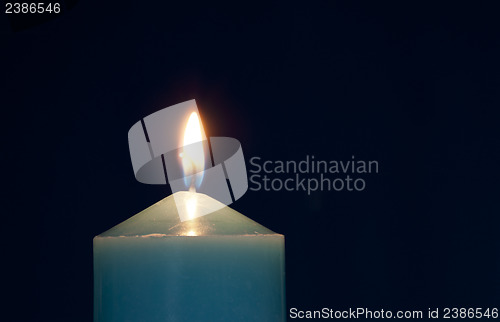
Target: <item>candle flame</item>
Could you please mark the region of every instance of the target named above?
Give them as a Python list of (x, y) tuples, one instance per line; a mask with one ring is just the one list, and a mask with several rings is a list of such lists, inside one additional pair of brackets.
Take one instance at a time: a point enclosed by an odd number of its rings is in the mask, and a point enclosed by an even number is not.
[[(197, 217), (196, 214), (198, 207), (198, 203), (196, 189), (202, 184), (205, 162), (205, 158), (203, 146), (203, 135), (201, 122), (197, 113), (196, 112), (192, 112), (189, 117), (185, 128), (181, 151), (179, 155), (181, 159), (182, 166), (184, 174), (184, 183), (190, 192), (187, 198), (184, 199), (186, 211), (190, 220)], [(188, 222), (186, 229), (183, 235), (188, 236), (198, 236), (193, 222)]]
[(205, 159), (203, 148), (201, 123), (197, 113), (196, 112), (192, 112), (188, 120), (184, 134), (182, 151), (179, 156), (181, 157), (184, 174), (184, 182), (190, 191), (196, 191), (196, 188), (199, 187), (203, 179), (203, 174)]

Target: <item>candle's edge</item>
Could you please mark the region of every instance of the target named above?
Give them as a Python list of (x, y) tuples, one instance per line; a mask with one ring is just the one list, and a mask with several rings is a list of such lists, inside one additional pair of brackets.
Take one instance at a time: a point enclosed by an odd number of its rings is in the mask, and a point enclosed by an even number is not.
[(177, 209), (177, 204), (179, 201), (186, 200), (192, 196), (193, 192), (178, 192), (159, 201), (142, 211), (119, 224), (96, 236), (121, 238), (128, 237), (154, 238), (184, 236), (191, 237), (214, 236), (274, 236), (278, 234), (235, 210), (206, 195), (195, 193), (198, 204), (204, 207), (213, 208), (214, 211), (206, 215), (187, 221), (181, 222), (178, 216)]
[(179, 237), (184, 238), (220, 238), (243, 237), (286, 237), (282, 234), (274, 233), (276, 234), (243, 234), (211, 235), (201, 235), (197, 236), (179, 235), (156, 234), (140, 235), (133, 235), (111, 236), (106, 236), (98, 235), (94, 237), (94, 241), (95, 239), (126, 238), (155, 238), (160, 239), (175, 238)]

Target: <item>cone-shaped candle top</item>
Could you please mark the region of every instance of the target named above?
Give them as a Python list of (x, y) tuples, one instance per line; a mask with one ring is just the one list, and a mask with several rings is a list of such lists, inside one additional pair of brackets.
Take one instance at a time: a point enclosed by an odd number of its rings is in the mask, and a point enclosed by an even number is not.
[(202, 209), (218, 209), (209, 214), (188, 221), (180, 222), (174, 195), (172, 195), (158, 202), (134, 216), (96, 237), (153, 237), (186, 236), (237, 235), (277, 235), (277, 234), (234, 210), (222, 204), (218, 201), (204, 194), (184, 191), (175, 193), (176, 200), (180, 198), (186, 200), (187, 207), (189, 207), (189, 200), (196, 200), (195, 211)]

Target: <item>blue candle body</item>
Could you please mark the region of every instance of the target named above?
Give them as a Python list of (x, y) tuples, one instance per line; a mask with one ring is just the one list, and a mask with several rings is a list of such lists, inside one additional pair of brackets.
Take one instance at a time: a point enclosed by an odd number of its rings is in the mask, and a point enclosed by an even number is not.
[[(284, 236), (271, 231), (229, 208), (225, 207), (211, 214), (183, 223), (177, 217), (171, 196), (110, 230), (94, 238), (94, 322), (129, 321), (278, 321), (286, 321), (284, 285)], [(197, 204), (208, 208), (216, 201), (203, 194)], [(193, 193), (183, 192), (188, 198)]]

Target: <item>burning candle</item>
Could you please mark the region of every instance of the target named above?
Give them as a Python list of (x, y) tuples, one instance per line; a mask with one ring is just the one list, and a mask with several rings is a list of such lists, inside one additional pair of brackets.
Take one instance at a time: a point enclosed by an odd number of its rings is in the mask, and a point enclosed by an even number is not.
[(186, 115), (187, 121), (178, 157), (184, 171), (184, 184), (187, 190), (177, 192), (94, 238), (94, 322), (128, 321), (286, 321), (284, 285), (284, 236), (271, 231), (204, 193), (195, 192), (203, 183), (206, 152), (200, 149), (203, 145), (192, 145), (204, 139), (200, 118), (195, 111)]

